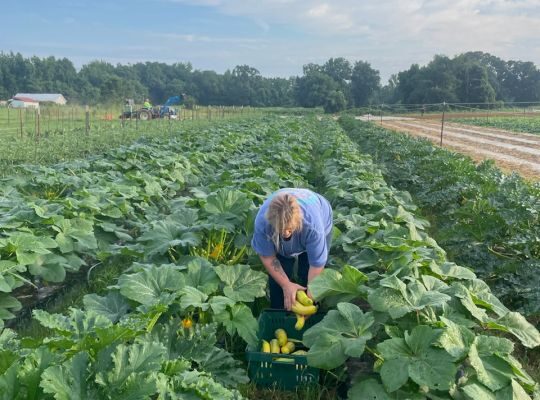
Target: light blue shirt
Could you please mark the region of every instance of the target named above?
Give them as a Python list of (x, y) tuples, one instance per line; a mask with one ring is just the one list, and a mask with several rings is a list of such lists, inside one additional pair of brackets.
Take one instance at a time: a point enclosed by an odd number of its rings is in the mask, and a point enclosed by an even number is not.
[[(329, 202), (322, 196), (308, 189), (285, 188), (274, 192), (263, 204), (256, 215), (254, 233), (251, 244), (256, 253), (262, 256), (272, 256), (278, 253), (287, 257), (292, 257), (307, 251), (309, 264), (313, 267), (323, 267), (327, 264), (333, 220), (332, 210)], [(274, 230), (266, 218), (266, 214), (269, 205), (274, 196), (283, 193), (290, 193), (297, 199), (303, 215), (303, 226), (301, 231), (295, 232), (289, 240), (280, 239), (280, 248), (276, 249), (272, 237)]]

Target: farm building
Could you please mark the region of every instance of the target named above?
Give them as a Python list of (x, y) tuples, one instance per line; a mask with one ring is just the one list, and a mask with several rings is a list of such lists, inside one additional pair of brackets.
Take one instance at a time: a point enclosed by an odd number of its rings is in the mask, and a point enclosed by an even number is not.
[(39, 108), (39, 102), (32, 98), (24, 97), (17, 97), (17, 96), (12, 99), (8, 101), (8, 107), (15, 108)]
[(23, 98), (29, 98), (41, 103), (45, 102), (49, 102), (54, 103), (60, 105), (65, 105), (67, 101), (62, 94), (57, 94), (35, 93), (17, 93), (13, 98), (15, 99), (20, 97)]

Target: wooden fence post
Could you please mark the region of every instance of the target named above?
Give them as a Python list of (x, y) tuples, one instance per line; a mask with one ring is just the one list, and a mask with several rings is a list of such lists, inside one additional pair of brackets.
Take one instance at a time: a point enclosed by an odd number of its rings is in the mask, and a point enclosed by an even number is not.
[(21, 140), (23, 137), (23, 125), (22, 110), (23, 109), (19, 108), (19, 114), (20, 128), (20, 132)]
[(441, 126), (440, 143), (441, 148), (443, 145), (443, 132), (444, 128), (445, 114), (446, 104), (447, 103), (443, 102), (443, 110), (441, 122)]
[(85, 129), (86, 135), (88, 135), (90, 130), (90, 114), (89, 107), (87, 104), (85, 107)]
[(36, 111), (36, 126), (37, 130), (36, 135), (36, 140), (39, 140), (41, 134), (40, 117), (41, 115), (40, 108), (39, 105)]

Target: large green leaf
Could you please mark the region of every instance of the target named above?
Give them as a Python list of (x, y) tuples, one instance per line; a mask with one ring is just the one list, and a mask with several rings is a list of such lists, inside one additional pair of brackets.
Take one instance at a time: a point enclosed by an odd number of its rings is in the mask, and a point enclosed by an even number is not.
[[(531, 400), (531, 398), (520, 384), (516, 380), (512, 380), (511, 384), (505, 388), (500, 390), (497, 394), (497, 400), (503, 400), (507, 399), (518, 400)], [(537, 391), (535, 399), (539, 396)]]
[(483, 323), (487, 322), (489, 319), (488, 315), (485, 309), (478, 306), (475, 302), (472, 295), (466, 287), (461, 284), (453, 284), (452, 288), (456, 297), (460, 299), (461, 304), (469, 311), (471, 315), (479, 321)]
[(215, 268), (216, 273), (224, 284), (223, 294), (236, 302), (252, 302), (256, 298), (266, 296), (267, 274), (253, 270), (247, 265), (220, 265)]
[(228, 389), (216, 381), (206, 373), (194, 370), (192, 371), (185, 371), (174, 377), (169, 385), (169, 391), (166, 396), (172, 400), (194, 400), (198, 399), (211, 400), (217, 399), (228, 400), (238, 400), (242, 399), (241, 393), (234, 389)]
[(509, 363), (499, 356), (500, 353), (502, 355), (507, 354), (513, 350), (513, 346), (511, 342), (506, 339), (486, 336), (477, 336), (470, 348), (469, 353), (469, 360), (472, 366), (475, 370), (478, 381), (493, 391), (496, 391), (510, 384), (513, 375), (513, 368)]
[[(154, 371), (157, 372), (160, 368), (166, 353), (165, 349), (162, 344), (148, 341), (143, 341), (142, 343), (126, 344), (122, 344), (118, 346), (112, 355), (113, 366), (111, 370), (98, 372), (96, 379), (97, 383), (112, 390), (121, 392), (126, 390), (133, 385), (133, 379), (144, 376)], [(155, 393), (151, 391), (149, 394)]]
[(413, 281), (407, 285), (396, 277), (394, 276), (381, 281), (381, 285), (385, 286), (372, 291), (368, 297), (368, 300), (374, 310), (382, 312), (388, 312), (393, 319), (402, 317), (408, 313), (414, 311), (420, 311), (427, 307), (441, 307), (450, 300), (450, 296), (435, 290), (427, 290), (425, 286), (418, 281)]
[(351, 400), (361, 399), (378, 400), (392, 400), (390, 396), (387, 393), (382, 385), (374, 379), (368, 379), (355, 384), (351, 388), (348, 393), (348, 398)]
[(98, 399), (97, 393), (90, 391), (88, 367), (89, 361), (89, 355), (85, 352), (80, 352), (72, 358), (61, 365), (57, 365), (49, 367), (42, 373), (40, 385), (43, 389), (45, 393), (51, 394), (57, 400), (89, 400)]
[(21, 274), (21, 273), (26, 271), (26, 267), (17, 263), (13, 261), (4, 260), (0, 260), (0, 292), (9, 293), (14, 289), (22, 285), (26, 280)]
[(509, 311), (500, 301), (498, 298), (491, 293), (491, 290), (487, 284), (483, 281), (476, 279), (474, 279), (464, 283), (464, 286), (468, 289), (472, 299), (476, 305), (478, 305), (496, 313), (498, 316), (502, 316), (506, 315)]
[(234, 301), (227, 297), (221, 296), (214, 296), (210, 298), (209, 303), (212, 310), (215, 315), (220, 314), (225, 311), (226, 308), (232, 306), (236, 303)]
[[(404, 384), (403, 377), (403, 371), (407, 372), (409, 378), (418, 384), (427, 386), (434, 390), (448, 390), (454, 381), (456, 372), (456, 367), (451, 356), (444, 350), (435, 348), (431, 345), (438, 338), (438, 333), (429, 327), (421, 325), (414, 328), (410, 335), (407, 331), (404, 338), (392, 338), (378, 344), (377, 348), (385, 360), (381, 369), (381, 376), (384, 386), (389, 390), (395, 391), (399, 388), (398, 383)], [(389, 361), (393, 361), (388, 367), (384, 365)]]
[(214, 347), (211, 352), (205, 353), (204, 357), (196, 360), (200, 369), (209, 373), (218, 382), (228, 387), (234, 388), (241, 384), (246, 384), (249, 380), (245, 370), (241, 368), (242, 363), (237, 360), (228, 352), (220, 348)]
[(22, 265), (26, 265), (34, 263), (40, 254), (46, 254), (50, 253), (50, 249), (59, 247), (58, 246), (57, 242), (49, 236), (39, 236), (25, 232), (16, 232), (9, 235), (5, 240), (7, 251), (11, 253), (15, 253), (17, 258), (17, 262)]
[(187, 273), (185, 277), (185, 285), (194, 287), (208, 295), (212, 294), (218, 289), (220, 281), (212, 264), (206, 260), (201, 258), (197, 258), (187, 263)]
[(55, 238), (59, 246), (60, 252), (65, 253), (72, 252), (75, 248), (75, 243), (79, 244), (78, 245), (77, 251), (93, 249), (97, 248), (97, 243), (93, 229), (93, 222), (89, 220), (81, 218), (77, 218), (69, 219), (61, 217), (57, 217), (52, 228), (58, 232)]
[(16, 399), (20, 390), (20, 385), (18, 375), (18, 371), (20, 367), (19, 363), (14, 363), (5, 371), (0, 374), (0, 400), (11, 400)]
[(38, 255), (34, 263), (28, 265), (28, 270), (32, 275), (41, 277), (45, 280), (51, 282), (61, 282), (65, 280), (66, 274), (66, 270), (75, 270), (70, 264), (67, 258), (56, 254), (52, 254)]
[(100, 296), (96, 294), (89, 294), (84, 296), (83, 300), (86, 310), (95, 312), (107, 318), (112, 322), (115, 323), (129, 311), (129, 305), (125, 299), (117, 291), (109, 291), (106, 296)]
[(74, 308), (70, 308), (69, 316), (65, 316), (60, 314), (51, 314), (43, 310), (33, 310), (33, 317), (40, 322), (43, 326), (56, 331), (61, 335), (66, 337), (70, 336), (75, 341), (79, 341), (84, 339), (86, 335), (93, 334), (97, 329), (104, 328), (109, 328), (113, 325), (108, 318), (93, 311), (85, 311)]
[(14, 318), (16, 316), (12, 313), (18, 311), (22, 308), (22, 304), (14, 297), (10, 295), (4, 293), (0, 293), (0, 331), (3, 327), (3, 320)]
[(319, 301), (328, 297), (336, 297), (335, 302), (346, 302), (358, 297), (362, 294), (363, 290), (361, 285), (368, 280), (367, 276), (355, 268), (349, 265), (345, 265), (341, 272), (331, 269), (326, 269), (319, 275), (309, 283), (309, 289), (314, 298)]
[(224, 312), (214, 316), (215, 321), (223, 324), (230, 335), (237, 333), (251, 346), (255, 347), (258, 343), (257, 334), (258, 324), (251, 311), (245, 304), (235, 304)]
[(191, 330), (178, 329), (178, 326), (170, 324), (156, 328), (156, 332), (159, 336), (159, 341), (165, 345), (169, 354), (168, 358), (172, 360), (177, 359), (181, 357), (187, 360), (194, 360), (199, 361), (204, 360), (207, 356), (212, 351), (216, 344), (216, 335), (217, 323), (205, 324), (194, 324)]
[(144, 244), (144, 252), (148, 258), (156, 254), (160, 255), (164, 254), (171, 248), (178, 247), (198, 246), (201, 241), (200, 236), (189, 227), (187, 227), (176, 221), (169, 219), (153, 221), (151, 228), (139, 237), (138, 241)]
[(452, 278), (464, 280), (469, 280), (476, 279), (476, 275), (470, 270), (466, 268), (459, 266), (454, 263), (446, 262), (440, 265), (434, 261), (432, 261), (429, 266), (432, 271), (442, 277), (447, 278)]
[(196, 309), (200, 309), (205, 312), (211, 305), (205, 301), (209, 298), (205, 293), (193, 287), (189, 286), (185, 286), (180, 292), (181, 296), (180, 303), (181, 308), (184, 310), (195, 308)]
[(468, 400), (476, 400), (480, 399), (485, 400), (531, 400), (531, 398), (521, 386), (519, 383), (514, 380), (507, 386), (495, 392), (492, 391), (477, 381), (473, 379), (468, 384), (463, 387), (463, 391)]
[(529, 348), (533, 348), (540, 345), (540, 333), (534, 326), (527, 321), (523, 315), (515, 312), (509, 312), (505, 315), (497, 320), (490, 320), (486, 325), (491, 329), (499, 330), (510, 333), (517, 337), (523, 345)]
[(208, 215), (208, 222), (218, 229), (224, 229), (230, 232), (234, 230), (238, 225), (242, 223), (253, 206), (253, 202), (248, 198), (246, 194), (238, 190), (225, 189), (221, 189), (215, 193), (211, 194), (206, 198), (207, 202), (203, 208)]
[(440, 317), (441, 321), (446, 325), (446, 328), (439, 339), (439, 344), (451, 355), (457, 359), (461, 359), (467, 355), (470, 347), (473, 342), (475, 337), (474, 333), (467, 328), (452, 321), (444, 317)]
[[(463, 387), (463, 391), (469, 400), (476, 400), (480, 399), (485, 400), (498, 400), (496, 394), (489, 389), (478, 382), (473, 380), (471, 383), (469, 383)], [(513, 400), (512, 397), (508, 398)], [(502, 400), (504, 399), (499, 399)]]
[(30, 352), (21, 365), (17, 374), (17, 380), (19, 385), (24, 388), (25, 398), (32, 399), (39, 399), (44, 397), (40, 385), (41, 377), (44, 371), (51, 366), (56, 365), (61, 361), (61, 354), (55, 352), (43, 346)]
[(120, 293), (124, 296), (130, 299), (146, 305), (151, 305), (159, 302), (162, 296), (171, 293), (176, 293), (185, 286), (185, 279), (182, 273), (172, 266), (164, 265), (160, 267), (152, 266), (142, 271), (132, 274), (125, 274), (121, 276), (118, 281), (118, 285), (120, 289)]
[(339, 303), (336, 310), (329, 311), (322, 321), (312, 327), (305, 332), (303, 337), (303, 341), (306, 346), (310, 348), (307, 356), (309, 364), (319, 368), (330, 369), (335, 368), (344, 363), (347, 358), (352, 357), (359, 357), (363, 354), (366, 342), (373, 337), (370, 329), (374, 322), (374, 319), (371, 313), (364, 314), (358, 306), (348, 303)]

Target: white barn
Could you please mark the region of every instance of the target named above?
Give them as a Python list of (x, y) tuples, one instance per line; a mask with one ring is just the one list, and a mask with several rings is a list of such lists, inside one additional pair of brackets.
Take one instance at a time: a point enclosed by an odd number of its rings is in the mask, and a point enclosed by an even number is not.
[(35, 109), (39, 108), (39, 102), (38, 102), (31, 98), (25, 97), (19, 97), (15, 96), (14, 98), (9, 100), (8, 103), (8, 107), (13, 108), (35, 108)]
[(62, 94), (58, 94), (36, 93), (18, 93), (12, 98), (28, 98), (32, 99), (37, 102), (43, 103), (44, 102), (49, 102), (54, 103), (60, 105), (65, 105), (67, 101)]

